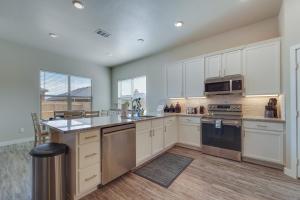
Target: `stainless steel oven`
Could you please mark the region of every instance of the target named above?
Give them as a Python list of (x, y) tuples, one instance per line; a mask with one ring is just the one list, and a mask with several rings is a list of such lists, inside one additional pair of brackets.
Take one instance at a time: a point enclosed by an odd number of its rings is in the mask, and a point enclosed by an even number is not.
[(242, 94), (243, 92), (244, 87), (243, 85), (244, 79), (242, 75), (235, 75), (233, 76), (228, 76), (220, 78), (215, 78), (207, 79), (205, 82), (205, 95), (213, 95), (232, 94)]
[(242, 130), (241, 109), (241, 105), (209, 105), (208, 108), (210, 115), (204, 116), (201, 122), (202, 124), (202, 148), (203, 152), (208, 154), (222, 157), (239, 161), (241, 161), (241, 151), (242, 147), (241, 136)]

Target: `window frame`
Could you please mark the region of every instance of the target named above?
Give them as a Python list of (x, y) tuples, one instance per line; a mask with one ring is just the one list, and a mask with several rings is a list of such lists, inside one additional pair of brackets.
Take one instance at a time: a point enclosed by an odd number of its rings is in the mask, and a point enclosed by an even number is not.
[[(132, 77), (133, 78), (119, 79), (117, 80), (118, 90), (118, 98), (117, 96), (118, 104), (118, 109), (120, 105), (119, 106), (119, 101), (122, 100), (126, 100), (131, 101), (134, 93), (134, 79), (142, 78), (145, 77), (146, 90), (145, 95), (145, 100), (144, 98), (145, 104), (145, 110), (147, 110), (147, 76), (145, 75), (140, 75), (142, 76)], [(123, 81), (127, 81), (125, 80), (130, 80), (131, 82), (131, 95), (125, 95), (123, 96), (119, 95), (123, 92), (120, 91), (119, 83)]]
[[(55, 97), (66, 98), (67, 104), (67, 110), (70, 111), (72, 110), (72, 103), (74, 102), (71, 100), (77, 97), (78, 98), (86, 98), (91, 100), (91, 104), (90, 109), (91, 111), (93, 107), (93, 82), (92, 78), (87, 77), (83, 76), (74, 75), (70, 74), (66, 74), (54, 71), (50, 71), (41, 69), (39, 71), (39, 95), (40, 113), (40, 119), (44, 119), (42, 117), (42, 104), (41, 97)], [(41, 72), (45, 72), (57, 74), (65, 76), (67, 76), (67, 95), (42, 95), (41, 90)], [(72, 96), (71, 93), (71, 77), (75, 77), (89, 79), (91, 83), (91, 96), (87, 97), (88, 96)]]

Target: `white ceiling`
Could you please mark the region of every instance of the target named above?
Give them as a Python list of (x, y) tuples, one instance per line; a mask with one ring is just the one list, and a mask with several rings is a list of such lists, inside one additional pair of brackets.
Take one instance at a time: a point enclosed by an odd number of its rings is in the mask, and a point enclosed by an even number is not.
[[(84, 0), (85, 9), (79, 10), (73, 7), (71, 0), (0, 0), (0, 38), (14, 41), (45, 49), (61, 54), (95, 62), (105, 66), (112, 66), (127, 62), (170, 48), (197, 40), (212, 35), (278, 15), (282, 0)], [(99, 27), (111, 33), (110, 38), (102, 38), (94, 33)], [(174, 28), (174, 22), (178, 20), (184, 21), (184, 27), (180, 29)], [(55, 39), (48, 37), (50, 32), (58, 33), (59, 37)], [(146, 41), (141, 44), (136, 41), (141, 37)], [(113, 56), (108, 56), (109, 52)]]

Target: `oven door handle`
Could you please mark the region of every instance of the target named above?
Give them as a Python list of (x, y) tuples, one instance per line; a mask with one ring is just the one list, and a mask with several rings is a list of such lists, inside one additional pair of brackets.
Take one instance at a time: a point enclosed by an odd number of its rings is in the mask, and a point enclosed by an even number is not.
[(223, 120), (222, 123), (223, 125), (227, 125), (232, 126), (241, 127), (241, 122), (236, 120)]
[(215, 124), (215, 120), (213, 119), (201, 119), (201, 123), (206, 124)]

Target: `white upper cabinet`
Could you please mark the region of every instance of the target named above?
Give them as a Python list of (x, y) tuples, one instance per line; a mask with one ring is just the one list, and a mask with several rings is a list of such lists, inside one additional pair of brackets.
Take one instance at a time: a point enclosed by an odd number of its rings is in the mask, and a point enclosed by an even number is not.
[(185, 75), (185, 96), (188, 97), (200, 97), (204, 96), (204, 58), (198, 58), (196, 59), (190, 60), (184, 63)]
[(280, 94), (280, 87), (281, 83), (280, 76), (280, 39), (274, 39), (270, 40), (226, 50), (213, 54), (205, 55), (194, 58), (173, 63), (166, 66), (166, 80), (167, 97), (170, 98), (195, 97), (200, 97), (204, 96), (204, 83), (206, 79), (235, 75), (244, 75), (244, 81), (245, 95), (267, 95)]
[(212, 78), (219, 77), (221, 75), (222, 59), (221, 55), (214, 55), (205, 58), (205, 78)]
[(183, 91), (183, 66), (182, 62), (176, 62), (178, 63), (174, 63), (167, 65), (166, 69), (167, 77), (167, 97), (170, 98), (175, 98), (182, 97), (184, 96)]
[(243, 66), (242, 57), (242, 50), (234, 50), (236, 51), (232, 51), (224, 53), (206, 57), (205, 60), (205, 78), (211, 78), (227, 76), (232, 75), (242, 74), (242, 64)]
[(222, 70), (222, 75), (225, 76), (233, 75), (242, 74), (242, 65), (243, 67), (242, 58), (242, 50), (237, 50), (235, 51), (234, 51), (223, 54), (222, 58), (222, 66), (223, 72)]
[(276, 94), (280, 94), (280, 41), (277, 40), (273, 41), (250, 46), (244, 49), (244, 63), (245, 81), (246, 95), (259, 95)]

